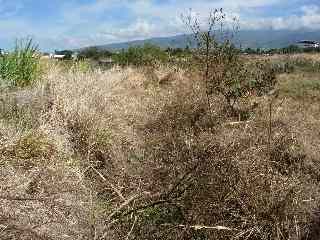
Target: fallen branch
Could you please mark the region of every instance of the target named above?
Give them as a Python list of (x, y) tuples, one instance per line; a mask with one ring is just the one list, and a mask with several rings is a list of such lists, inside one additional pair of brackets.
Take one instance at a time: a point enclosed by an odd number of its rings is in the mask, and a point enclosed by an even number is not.
[(215, 230), (222, 231), (220, 230), (231, 231), (237, 231), (237, 229), (235, 229), (223, 226), (207, 226), (195, 225), (191, 226), (185, 225), (179, 224), (181, 225), (165, 224), (160, 225), (163, 226), (170, 226), (175, 227), (188, 228), (192, 228), (196, 230), (207, 229), (211, 230)]
[(118, 196), (124, 201), (126, 201), (125, 197), (124, 197), (119, 189), (118, 189), (110, 182), (97, 170), (92, 166), (91, 167), (103, 180), (104, 181), (112, 188), (115, 193), (117, 193)]
[(133, 201), (140, 197), (142, 195), (135, 195), (133, 196), (128, 199), (123, 203), (114, 211), (108, 216), (108, 219), (111, 219), (124, 208), (127, 206)]
[(129, 238), (133, 231), (138, 218), (137, 217), (136, 215), (135, 218), (135, 219), (131, 228), (126, 238), (126, 240), (129, 240)]
[(225, 126), (233, 126), (243, 124), (248, 124), (254, 122), (252, 121), (239, 121), (237, 122), (229, 122), (222, 125)]
[[(127, 206), (133, 201), (140, 197), (142, 195), (135, 195), (131, 197), (123, 203), (114, 211), (108, 216), (107, 221), (109, 221), (124, 208)], [(99, 239), (105, 239), (105, 238), (108, 234), (107, 230), (109, 225), (113, 223), (111, 221), (111, 223), (104, 227), (103, 231), (104, 233), (102, 237)], [(114, 223), (118, 221), (119, 219), (115, 220), (114, 219)]]

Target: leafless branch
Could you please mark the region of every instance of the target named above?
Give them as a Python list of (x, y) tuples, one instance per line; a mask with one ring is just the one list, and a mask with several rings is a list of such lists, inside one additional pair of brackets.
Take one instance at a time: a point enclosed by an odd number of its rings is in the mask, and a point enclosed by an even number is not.
[(102, 180), (106, 182), (121, 199), (126, 202), (127, 201), (125, 197), (124, 197), (119, 189), (118, 189), (109, 181), (97, 170), (92, 166), (90, 167), (100, 176)]
[(135, 216), (135, 219), (129, 232), (126, 238), (126, 240), (129, 240), (129, 238), (132, 233), (134, 228), (137, 221), (137, 216)]
[(181, 225), (164, 224), (161, 225), (164, 226), (170, 226), (184, 228), (192, 228), (196, 230), (207, 229), (211, 230), (215, 230), (222, 231), (222, 230), (227, 231), (237, 231), (237, 229), (227, 227), (223, 226), (211, 226), (195, 225), (191, 226), (185, 225), (179, 224)]

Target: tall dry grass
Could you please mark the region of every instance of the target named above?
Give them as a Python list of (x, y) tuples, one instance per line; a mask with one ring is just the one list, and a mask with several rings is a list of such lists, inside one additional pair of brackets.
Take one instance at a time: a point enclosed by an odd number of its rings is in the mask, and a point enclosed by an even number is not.
[(205, 89), (199, 76), (191, 72), (165, 67), (157, 69), (112, 69), (108, 71), (79, 71), (74, 68), (69, 71), (57, 65), (49, 65), (43, 80), (30, 88), (1, 94), (0, 151), (1, 186), (0, 193), (0, 235), (2, 239), (300, 239), (313, 229), (312, 212), (318, 207), (320, 174), (318, 161), (319, 143), (318, 129), (319, 105), (308, 98), (296, 98), (288, 87), (293, 75), (282, 75), (278, 82), (279, 96), (272, 101), (272, 112), (270, 120), (269, 110), (272, 96), (247, 96), (237, 107), (247, 115), (244, 122), (237, 116), (226, 113), (224, 100), (218, 96), (211, 96), (211, 105), (208, 109)]

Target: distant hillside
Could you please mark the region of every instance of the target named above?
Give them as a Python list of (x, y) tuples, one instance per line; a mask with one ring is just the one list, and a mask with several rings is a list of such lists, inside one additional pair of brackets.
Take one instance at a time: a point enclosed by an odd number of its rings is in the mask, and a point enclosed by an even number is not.
[[(238, 35), (236, 40), (237, 44), (241, 44), (242, 47), (245, 48), (279, 48), (285, 47), (289, 45), (294, 44), (301, 40), (311, 40), (320, 41), (320, 30), (319, 32), (304, 30), (298, 31), (276, 30), (249, 30), (245, 31), (240, 31)], [(165, 48), (169, 47), (176, 48), (183, 48), (190, 44), (191, 35), (177, 35), (179, 36), (157, 38), (153, 38), (144, 40), (140, 40), (128, 42), (108, 44), (106, 45), (97, 46), (98, 48), (107, 50), (114, 51), (122, 49), (126, 49), (131, 46), (137, 46), (142, 45), (146, 43), (151, 43), (159, 46)]]
[(188, 35), (177, 35), (179, 36), (168, 37), (150, 38), (152, 39), (139, 40), (127, 42), (109, 44), (105, 45), (97, 46), (99, 48), (109, 50), (113, 50), (126, 49), (130, 47), (131, 46), (140, 46), (145, 44), (146, 43), (151, 43), (161, 47), (164, 48), (172, 47), (173, 48), (183, 48), (187, 46), (192, 38)]
[(287, 30), (275, 31), (271, 30), (265, 31), (259, 30), (261, 31), (244, 31), (240, 32), (239, 37), (242, 47), (247, 48), (247, 47), (254, 48), (268, 48), (266, 49), (275, 48), (281, 48), (286, 47), (290, 45), (295, 44), (299, 41), (304, 40), (311, 40), (320, 41), (320, 32), (310, 31), (305, 30), (299, 31), (285, 31)]

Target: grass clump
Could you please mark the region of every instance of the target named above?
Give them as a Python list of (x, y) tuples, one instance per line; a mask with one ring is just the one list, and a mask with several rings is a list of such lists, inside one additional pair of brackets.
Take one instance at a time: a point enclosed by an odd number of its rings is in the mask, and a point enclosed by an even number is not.
[(14, 51), (5, 56), (0, 57), (0, 81), (2, 85), (9, 87), (25, 87), (31, 85), (37, 78), (39, 74), (39, 58), (40, 57), (36, 56), (37, 50), (37, 45), (34, 44), (32, 39), (28, 39), (24, 40), (17, 40)]
[(21, 166), (29, 168), (30, 167), (41, 165), (48, 161), (52, 156), (55, 152), (55, 147), (45, 135), (44, 133), (31, 131), (24, 134), (12, 143), (4, 146), (0, 150), (1, 156), (6, 158), (7, 160), (10, 159), (11, 163)]
[(318, 74), (310, 73), (296, 73), (294, 74), (285, 74), (280, 76), (279, 79), (278, 87), (279, 87), (281, 93), (285, 96), (291, 97), (295, 99), (317, 99), (319, 98), (320, 86), (320, 81), (319, 76)]
[(89, 73), (93, 71), (93, 64), (88, 60), (80, 60), (76, 61), (70, 60), (63, 60), (65, 61), (60, 61), (56, 63), (59, 66), (57, 67), (61, 67), (63, 72), (68, 71), (69, 71), (76, 74), (79, 73)]

